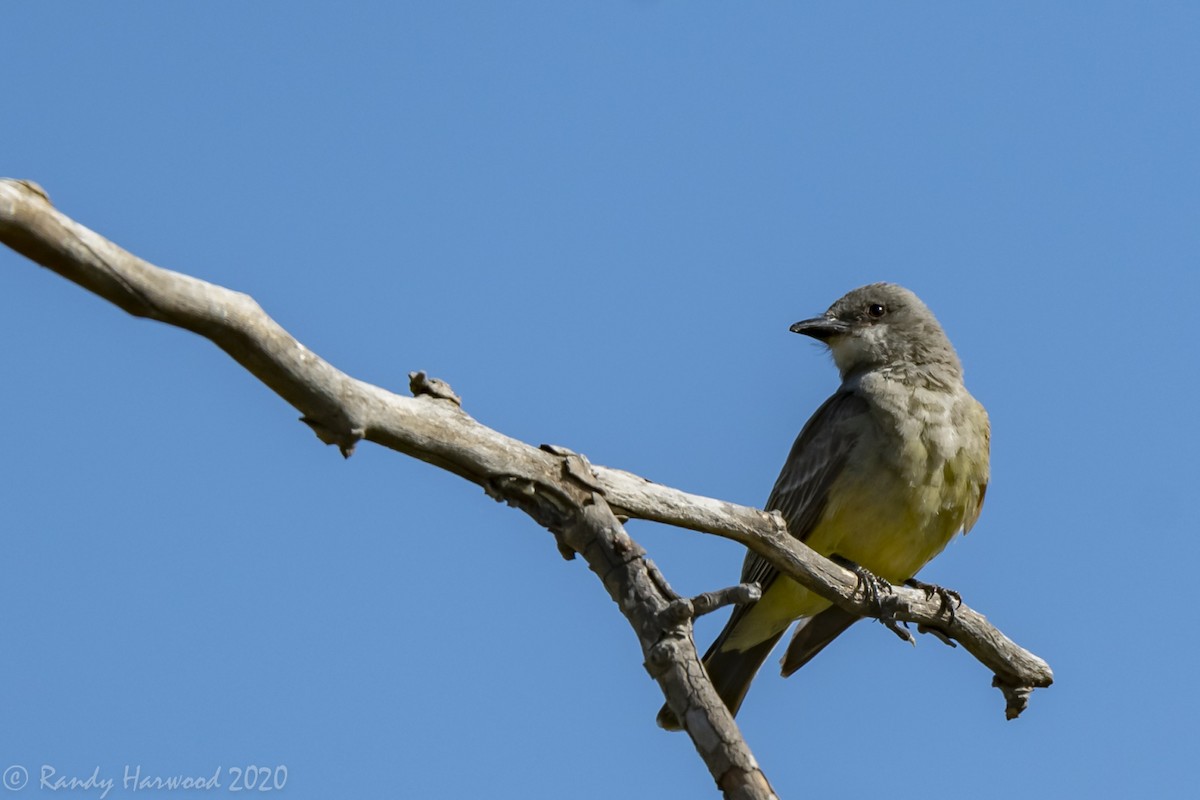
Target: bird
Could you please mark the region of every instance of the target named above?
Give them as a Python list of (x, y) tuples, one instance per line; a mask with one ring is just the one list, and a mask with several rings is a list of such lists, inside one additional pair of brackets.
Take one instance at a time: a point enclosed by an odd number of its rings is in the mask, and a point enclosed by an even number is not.
[[(989, 482), (990, 424), (985, 408), (965, 389), (960, 359), (935, 316), (912, 291), (892, 283), (874, 283), (849, 291), (820, 316), (794, 323), (789, 329), (827, 345), (842, 382), (806, 423), (794, 443), (764, 507), (782, 514), (790, 534), (817, 552), (847, 566), (880, 585), (915, 581), (915, 575), (960, 532), (967, 533), (978, 520)], [(733, 715), (737, 713), (758, 670), (792, 623), (800, 621), (782, 659), (782, 675), (790, 676), (860, 618), (779, 573), (770, 563), (750, 550), (743, 564), (740, 582), (760, 585), (760, 599), (735, 606), (730, 618), (702, 659), (710, 680)], [(664, 705), (657, 723), (670, 731), (682, 728), (674, 713)]]

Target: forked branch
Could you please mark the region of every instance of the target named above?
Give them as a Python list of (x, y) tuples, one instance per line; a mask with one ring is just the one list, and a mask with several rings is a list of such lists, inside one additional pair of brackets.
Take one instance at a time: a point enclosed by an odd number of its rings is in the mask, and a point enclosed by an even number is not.
[[(40, 187), (25, 181), (0, 180), (0, 242), (131, 313), (190, 330), (211, 340), (296, 409), (319, 437), (349, 457), (358, 441), (368, 440), (439, 466), (483, 487), (490, 495), (522, 509), (554, 533), (564, 556), (582, 555), (631, 624), (641, 643), (648, 671), (656, 679), (726, 797), (770, 798), (775, 796), (699, 662), (691, 637), (691, 618), (722, 604), (753, 596), (753, 587), (739, 587), (685, 601), (678, 597), (619, 522), (618, 517), (646, 519), (730, 538), (754, 549), (786, 575), (844, 607), (868, 617), (878, 613), (857, 590), (857, 577), (790, 537), (780, 516), (658, 485), (624, 471), (590, 465), (583, 457), (558, 447), (537, 448), (508, 437), (473, 420), (447, 385), (416, 372), (411, 377), (414, 397), (404, 397), (350, 377), (304, 347), (246, 295), (149, 264), (55, 210)], [(1046, 662), (1016, 645), (965, 604), (949, 615), (940, 600), (911, 588), (895, 587), (894, 617), (956, 640), (990, 670), (1006, 699), (1006, 714), (1012, 719), (1024, 709), (1031, 689), (1051, 685), (1053, 675)]]

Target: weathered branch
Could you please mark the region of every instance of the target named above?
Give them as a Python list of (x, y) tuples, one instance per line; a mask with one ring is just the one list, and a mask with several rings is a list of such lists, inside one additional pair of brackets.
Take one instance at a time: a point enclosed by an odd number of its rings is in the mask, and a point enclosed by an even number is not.
[[(484, 487), (492, 496), (521, 507), (555, 534), (564, 553), (581, 552), (638, 633), (649, 669), (689, 732), (717, 782), (729, 797), (774, 797), (772, 791), (708, 680), (692, 646), (688, 611), (613, 515), (651, 520), (731, 538), (757, 551), (790, 577), (851, 610), (872, 617), (877, 610), (856, 593), (857, 578), (790, 537), (780, 516), (658, 485), (621, 470), (590, 466), (581, 457), (560, 448), (538, 449), (479, 424), (461, 409), (461, 402), (445, 384), (414, 373), (411, 399), (347, 376), (305, 348), (246, 295), (150, 265), (55, 210), (38, 186), (20, 181), (0, 180), (0, 242), (133, 314), (185, 328), (210, 339), (296, 409), (322, 440), (349, 456), (359, 440), (366, 439), (441, 467)], [(1031, 688), (1049, 686), (1053, 675), (1044, 661), (1022, 649), (963, 604), (950, 619), (939, 602), (916, 590), (896, 587), (895, 618), (942, 632), (958, 641), (993, 672), (1008, 701), (1009, 718), (1021, 713)], [(724, 595), (693, 604), (691, 615), (730, 598)]]

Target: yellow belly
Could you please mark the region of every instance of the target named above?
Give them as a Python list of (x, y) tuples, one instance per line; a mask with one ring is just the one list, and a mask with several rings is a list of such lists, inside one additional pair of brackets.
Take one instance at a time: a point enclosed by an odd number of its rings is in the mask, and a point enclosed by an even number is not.
[[(865, 471), (873, 480), (860, 480), (856, 475), (843, 475), (832, 489), (825, 513), (806, 539), (807, 545), (826, 557), (835, 554), (860, 565), (889, 582), (899, 583), (912, 577), (947, 545), (977, 507), (980, 487), (976, 482), (957, 478), (967, 472), (952, 461), (935, 470), (922, 474), (916, 484), (879, 464)], [(788, 578), (779, 575), (731, 633), (723, 649), (744, 650), (786, 629), (792, 621), (821, 612), (831, 603)]]

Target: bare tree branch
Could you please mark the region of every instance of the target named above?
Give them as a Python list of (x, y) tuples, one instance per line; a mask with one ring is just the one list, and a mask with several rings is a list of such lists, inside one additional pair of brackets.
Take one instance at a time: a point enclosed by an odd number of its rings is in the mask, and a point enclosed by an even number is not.
[[(584, 458), (560, 447), (535, 448), (481, 425), (467, 414), (448, 385), (417, 372), (410, 377), (414, 398), (403, 397), (347, 376), (303, 346), (246, 295), (149, 264), (55, 210), (40, 187), (25, 181), (0, 180), (0, 242), (131, 313), (187, 329), (210, 339), (296, 409), (321, 440), (350, 455), (358, 441), (366, 439), (446, 469), (483, 487), (491, 496), (521, 508), (554, 533), (565, 556), (581, 553), (637, 632), (650, 674), (656, 679), (726, 797), (767, 798), (775, 796), (732, 719), (714, 691), (695, 652), (691, 634), (691, 618), (724, 603), (752, 596), (753, 588), (740, 587), (687, 601), (679, 598), (617, 520), (618, 516), (656, 521), (730, 538), (756, 550), (785, 574), (849, 610), (876, 617), (881, 611), (858, 592), (856, 576), (791, 538), (780, 516), (658, 485), (621, 470), (591, 466)], [(1033, 688), (1051, 685), (1050, 666), (1000, 633), (981, 615), (962, 604), (949, 614), (940, 600), (915, 589), (895, 587), (894, 617), (956, 639), (995, 675), (994, 682), (1005, 694), (1009, 719), (1021, 713)]]

